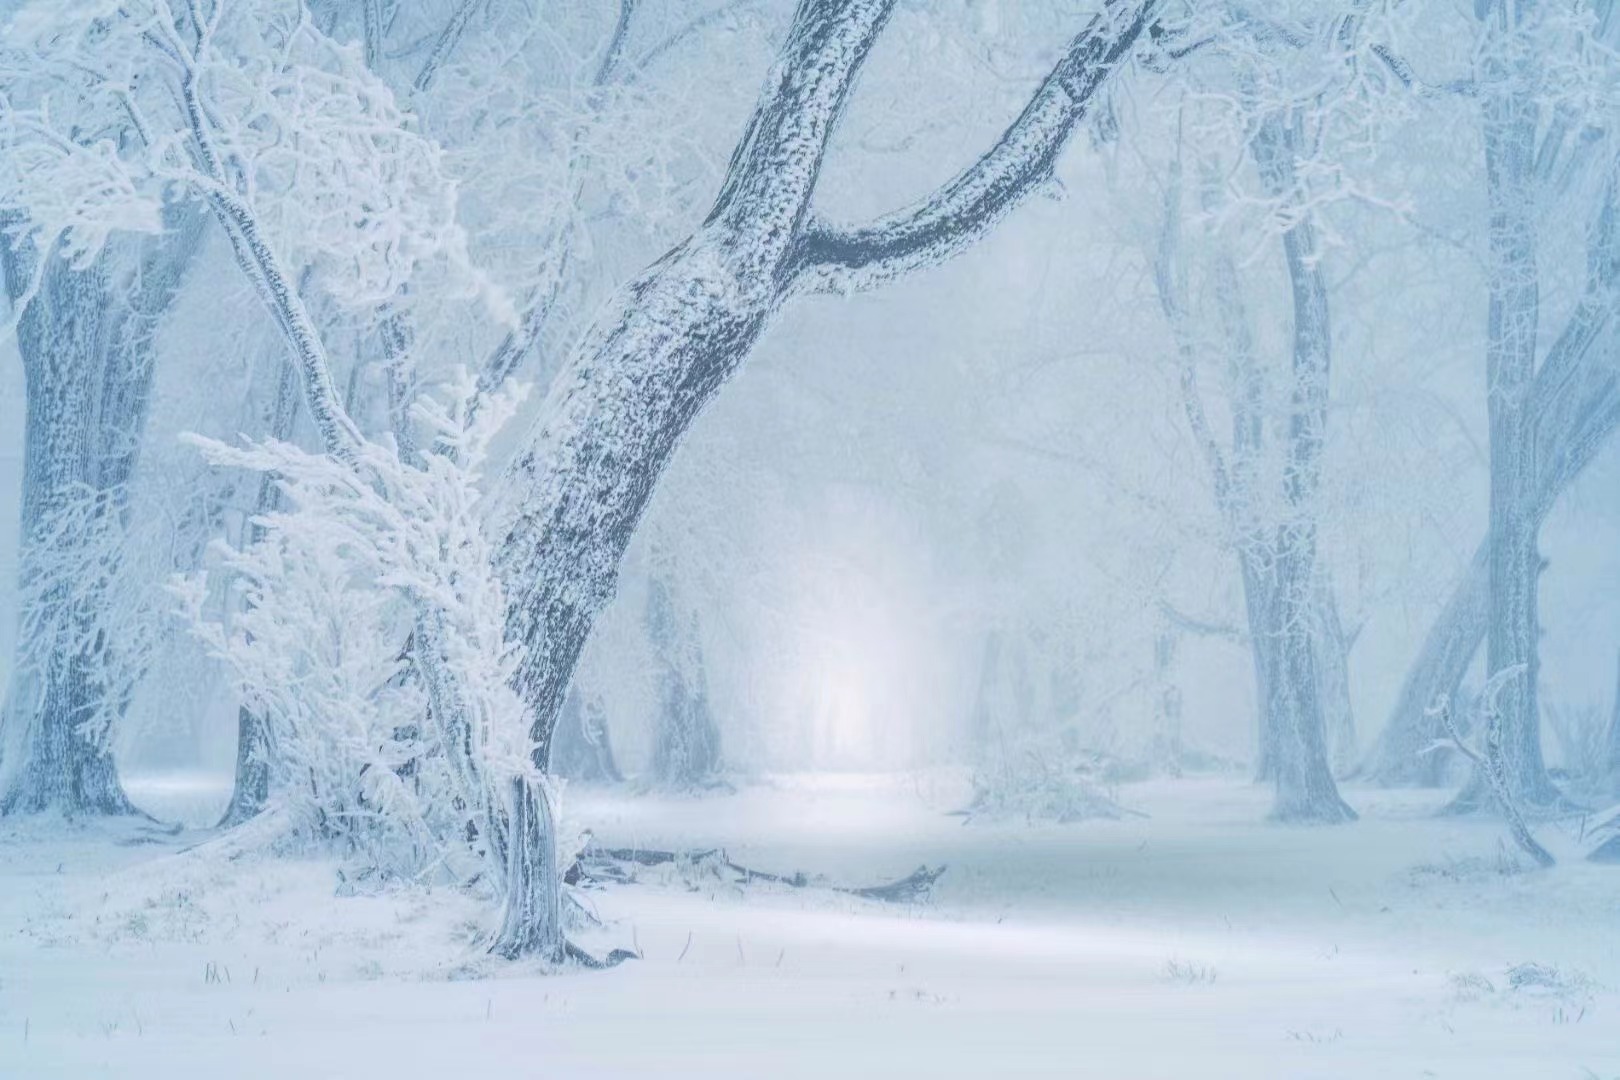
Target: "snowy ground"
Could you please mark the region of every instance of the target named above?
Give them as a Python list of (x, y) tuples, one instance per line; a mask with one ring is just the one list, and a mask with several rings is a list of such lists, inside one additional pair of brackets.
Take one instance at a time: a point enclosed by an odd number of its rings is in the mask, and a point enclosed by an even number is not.
[[(1298, 829), (1263, 825), (1267, 794), (1241, 782), (1204, 780), (1126, 787), (1122, 799), (1150, 817), (1062, 826), (963, 823), (944, 814), (963, 798), (959, 780), (907, 777), (787, 777), (734, 794), (681, 801), (570, 791), (568, 813), (606, 843), (672, 847), (723, 844), (736, 861), (863, 884), (900, 877), (922, 862), (950, 864), (931, 903), (897, 908), (824, 891), (732, 886), (664, 871), (590, 896), (607, 925), (584, 939), (595, 948), (638, 945), (645, 957), (610, 972), (551, 975), (485, 962), (473, 944), (489, 912), (449, 890), (350, 895), (332, 863), (176, 854), (199, 834), (154, 839), (149, 830), (4, 824), (0, 837), (0, 1077), (566, 1077), (1033, 1076), (1132, 1078), (1620, 1078), (1620, 873), (1567, 860), (1550, 873), (1506, 873), (1495, 826), (1429, 818), (1432, 797), (1350, 790), (1364, 820), (1350, 828)], [(216, 794), (149, 782), (134, 790), (153, 809), (202, 814)]]

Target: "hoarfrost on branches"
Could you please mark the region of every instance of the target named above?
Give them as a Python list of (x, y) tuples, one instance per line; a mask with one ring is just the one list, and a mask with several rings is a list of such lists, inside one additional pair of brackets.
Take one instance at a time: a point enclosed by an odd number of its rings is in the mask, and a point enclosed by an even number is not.
[[(420, 398), (415, 416), (447, 451), (425, 455), (419, 468), (402, 462), (391, 447), (365, 441), (347, 463), (275, 440), (232, 445), (191, 438), (212, 465), (271, 474), (282, 493), (285, 507), (255, 520), (258, 538), (241, 550), (215, 544), (210, 569), (176, 583), (192, 628), (233, 673), (244, 697), (267, 718), (274, 795), (308, 834), (346, 837), (385, 862), (410, 854), (400, 873), (431, 872), (441, 860), (462, 881), (474, 875), (480, 857), (492, 881), (503, 880), (504, 856), (499, 837), (508, 783), (515, 777), (537, 782), (522, 705), (508, 684), (517, 654), (497, 637), (505, 602), (482, 524), (482, 483), (490, 442), (527, 393), (520, 383), (493, 395), (469, 424), (465, 412), (476, 391), (474, 378), (465, 376), (441, 395)], [(435, 612), (443, 669), (454, 672), (454, 687), (430, 686), (410, 661), (410, 641), (423, 611)], [(214, 575), (224, 577), (242, 600), (227, 622), (209, 614), (203, 602)], [(452, 715), (442, 707), (444, 695), (454, 693), (463, 710)]]

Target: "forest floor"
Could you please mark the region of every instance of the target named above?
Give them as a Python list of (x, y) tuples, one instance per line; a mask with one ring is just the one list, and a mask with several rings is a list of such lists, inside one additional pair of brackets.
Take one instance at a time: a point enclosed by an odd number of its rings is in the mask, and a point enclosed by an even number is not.
[[(1620, 870), (1579, 863), (1569, 837), (1541, 830), (1562, 863), (1550, 871), (1519, 871), (1492, 823), (1434, 818), (1438, 795), (1349, 789), (1362, 821), (1330, 829), (1265, 825), (1267, 792), (1239, 781), (1202, 779), (1126, 786), (1121, 801), (1148, 816), (1064, 825), (971, 822), (948, 815), (967, 795), (959, 776), (789, 776), (698, 799), (570, 790), (566, 813), (607, 845), (722, 847), (740, 864), (861, 885), (896, 879), (922, 863), (950, 866), (928, 902), (894, 906), (816, 888), (731, 884), (698, 870), (663, 867), (587, 896), (605, 924), (579, 937), (590, 948), (638, 947), (644, 957), (610, 971), (552, 974), (486, 960), (475, 944), (493, 914), (454, 889), (351, 889), (332, 860), (176, 854), (203, 834), (162, 835), (133, 825), (0, 824), (0, 1077), (866, 1077), (1347, 1078), (1620, 1079)], [(154, 780), (131, 788), (154, 812), (203, 815), (219, 792)]]

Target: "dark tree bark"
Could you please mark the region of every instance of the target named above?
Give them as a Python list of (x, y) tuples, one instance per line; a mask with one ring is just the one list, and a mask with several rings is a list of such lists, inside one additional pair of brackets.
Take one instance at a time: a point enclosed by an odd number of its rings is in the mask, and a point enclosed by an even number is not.
[(508, 826), (503, 837), (507, 881), (502, 923), (490, 951), (511, 960), (530, 955), (550, 963), (560, 963), (564, 958), (566, 945), (561, 918), (561, 875), (557, 865), (556, 832), (549, 797), (538, 785), (516, 777), (509, 784)]

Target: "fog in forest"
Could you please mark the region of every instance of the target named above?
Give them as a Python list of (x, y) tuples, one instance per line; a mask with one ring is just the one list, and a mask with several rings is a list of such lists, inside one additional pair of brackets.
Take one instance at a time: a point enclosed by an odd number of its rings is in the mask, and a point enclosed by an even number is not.
[(595, 0), (0, 0), (0, 1076), (425, 1076), (451, 1069), (543, 1076), (1620, 1077), (1620, 9), (1609, 0)]

